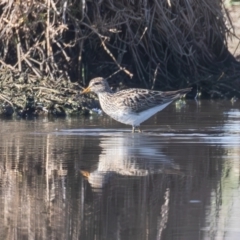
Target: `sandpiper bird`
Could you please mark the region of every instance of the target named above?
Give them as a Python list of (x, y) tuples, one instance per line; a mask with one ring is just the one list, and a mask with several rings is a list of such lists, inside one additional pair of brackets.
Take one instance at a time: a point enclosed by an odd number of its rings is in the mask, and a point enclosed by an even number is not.
[(97, 94), (99, 99), (102, 110), (108, 115), (117, 121), (128, 125), (132, 125), (132, 132), (134, 132), (138, 129), (140, 132), (139, 128), (140, 124), (149, 118), (156, 113), (162, 110), (166, 107), (173, 101), (179, 98), (183, 95), (191, 91), (191, 88), (181, 89), (176, 91), (172, 91), (164, 92), (144, 89), (134, 88), (123, 90), (117, 92), (113, 92), (109, 86), (108, 82), (102, 77), (98, 77), (93, 79), (89, 82), (89, 86), (83, 90), (82, 94), (90, 92), (93, 92)]

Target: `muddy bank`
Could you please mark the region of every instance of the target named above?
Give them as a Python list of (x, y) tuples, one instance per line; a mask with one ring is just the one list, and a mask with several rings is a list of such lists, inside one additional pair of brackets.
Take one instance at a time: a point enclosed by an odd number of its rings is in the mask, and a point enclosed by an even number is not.
[(48, 77), (38, 78), (32, 75), (15, 73), (2, 69), (0, 72), (0, 112), (0, 116), (12, 116), (13, 114), (24, 117), (43, 115), (48, 115), (61, 116), (81, 114), (85, 115), (91, 113), (93, 108), (99, 108), (99, 105), (95, 95), (89, 96), (81, 96), (81, 89), (82, 89), (78, 83), (73, 83), (69, 80), (62, 78), (58, 79), (58, 81), (53, 81)]

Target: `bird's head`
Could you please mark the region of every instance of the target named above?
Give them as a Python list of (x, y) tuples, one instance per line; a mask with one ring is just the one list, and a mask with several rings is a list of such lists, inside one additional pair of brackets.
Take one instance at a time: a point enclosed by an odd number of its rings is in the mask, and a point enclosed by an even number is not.
[(93, 93), (99, 94), (105, 92), (111, 92), (111, 90), (109, 86), (107, 81), (103, 78), (102, 77), (99, 77), (92, 79), (89, 83), (88, 87), (83, 90), (82, 94), (84, 94), (90, 92), (95, 92)]

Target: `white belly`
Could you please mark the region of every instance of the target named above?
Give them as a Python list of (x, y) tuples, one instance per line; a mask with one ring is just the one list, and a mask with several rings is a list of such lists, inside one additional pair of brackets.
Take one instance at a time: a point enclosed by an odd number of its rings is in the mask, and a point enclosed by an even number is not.
[(162, 110), (169, 105), (172, 101), (161, 105), (157, 106), (139, 113), (133, 113), (125, 112), (120, 110), (110, 111), (103, 109), (104, 112), (117, 121), (118, 121), (125, 124), (134, 126), (138, 126), (143, 122), (158, 112)]

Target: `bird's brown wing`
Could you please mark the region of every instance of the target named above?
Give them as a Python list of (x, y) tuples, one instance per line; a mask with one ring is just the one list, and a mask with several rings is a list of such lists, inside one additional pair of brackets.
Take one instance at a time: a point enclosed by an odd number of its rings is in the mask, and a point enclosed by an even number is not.
[(129, 89), (120, 91), (114, 94), (114, 99), (119, 102), (115, 104), (119, 106), (127, 109), (132, 112), (138, 113), (146, 110), (153, 107), (170, 102), (180, 97), (185, 94), (191, 90), (191, 88), (186, 88), (188, 89), (181, 89), (181, 90), (165, 92), (157, 91), (142, 89)]

